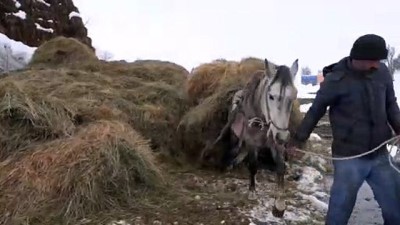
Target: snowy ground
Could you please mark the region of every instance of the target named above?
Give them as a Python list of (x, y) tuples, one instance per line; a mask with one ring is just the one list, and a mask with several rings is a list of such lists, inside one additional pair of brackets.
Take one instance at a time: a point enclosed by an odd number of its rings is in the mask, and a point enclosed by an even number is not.
[(10, 39), (4, 34), (0, 33), (0, 72), (4, 72), (11, 71), (24, 68), (30, 60), (32, 55), (36, 48), (32, 47), (26, 45), (21, 42)]
[[(301, 160), (306, 164), (299, 165), (294, 163), (292, 170), (299, 171), (301, 175), (300, 179), (295, 182), (293, 187), (289, 187), (288, 192), (292, 194), (287, 199), (287, 209), (283, 218), (277, 218), (272, 215), (271, 210), (273, 206), (272, 190), (274, 190), (274, 183), (270, 182), (264, 182), (262, 189), (258, 193), (259, 198), (258, 205), (246, 212), (250, 218), (250, 224), (274, 224), (278, 225), (293, 224), (314, 224), (323, 223), (323, 218), (326, 212), (328, 196), (325, 186), (324, 178), (321, 171), (326, 171), (327, 163), (325, 160), (312, 157), (306, 156)], [(322, 140), (317, 134), (313, 134), (312, 142), (314, 147), (319, 147)]]

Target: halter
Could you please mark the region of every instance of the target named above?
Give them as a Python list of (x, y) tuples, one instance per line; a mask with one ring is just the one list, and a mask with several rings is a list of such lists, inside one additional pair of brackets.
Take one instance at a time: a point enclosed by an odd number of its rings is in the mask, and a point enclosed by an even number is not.
[[(265, 123), (262, 119), (258, 117), (254, 117), (248, 120), (248, 127), (253, 127), (254, 124), (259, 124), (261, 128), (260, 129), (260, 130), (264, 130), (265, 127), (269, 128), (271, 124), (278, 130), (282, 131), (286, 131), (289, 130), (289, 126), (283, 128), (279, 126), (271, 119), (268, 101), (267, 101), (266, 105), (267, 113), (267, 117)], [(267, 88), (266, 93), (269, 93), (270, 89), (270, 88), (272, 84), (268, 84)]]

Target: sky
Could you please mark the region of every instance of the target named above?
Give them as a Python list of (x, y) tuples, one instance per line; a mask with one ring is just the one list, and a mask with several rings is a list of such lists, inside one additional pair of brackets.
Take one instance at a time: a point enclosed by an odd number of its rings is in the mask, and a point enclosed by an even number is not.
[(85, 22), (94, 47), (111, 52), (116, 60), (133, 61), (137, 59), (155, 59), (171, 61), (179, 64), (190, 70), (200, 64), (221, 58), (236, 60), (250, 56), (265, 58), (275, 63), (289, 65), (298, 58), (300, 66), (309, 66), (314, 73), (348, 55), (353, 43), (359, 36), (369, 33), (378, 34), (385, 38), (386, 42), (400, 50), (400, 1), (392, 0), (337, 0), (333, 1), (315, 0), (212, 0), (73, 0)]

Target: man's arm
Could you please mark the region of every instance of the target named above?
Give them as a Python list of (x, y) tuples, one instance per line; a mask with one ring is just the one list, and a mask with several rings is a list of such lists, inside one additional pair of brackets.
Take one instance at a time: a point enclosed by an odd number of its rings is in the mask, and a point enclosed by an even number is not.
[(318, 122), (325, 114), (328, 106), (332, 105), (337, 99), (339, 95), (339, 83), (343, 75), (344, 74), (328, 74), (320, 85), (320, 88), (317, 93), (312, 105), (306, 114), (300, 125), (297, 130), (294, 137), (297, 141), (304, 142), (308, 139), (312, 131), (315, 127)]
[(389, 124), (393, 129), (397, 135), (400, 135), (400, 111), (395, 94), (394, 89), (393, 83), (394, 82), (390, 81), (387, 86), (386, 93), (386, 110)]

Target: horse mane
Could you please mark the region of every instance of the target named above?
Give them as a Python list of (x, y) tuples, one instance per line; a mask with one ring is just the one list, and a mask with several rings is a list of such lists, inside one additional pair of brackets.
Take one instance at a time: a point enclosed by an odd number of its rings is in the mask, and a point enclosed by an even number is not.
[(290, 85), (293, 85), (293, 82), (291, 73), (290, 69), (286, 66), (279, 66), (278, 65), (276, 74), (271, 82), (271, 86), (272, 85), (276, 82), (280, 82), (284, 88)]

